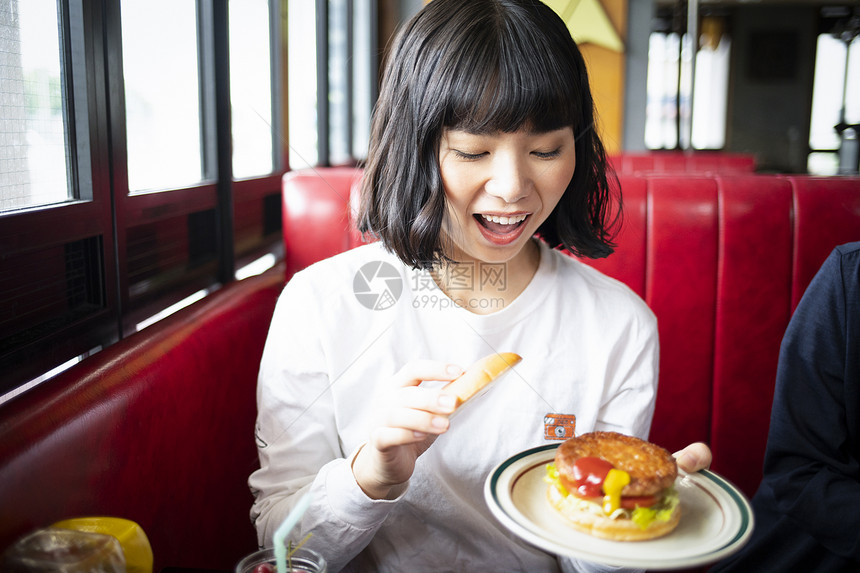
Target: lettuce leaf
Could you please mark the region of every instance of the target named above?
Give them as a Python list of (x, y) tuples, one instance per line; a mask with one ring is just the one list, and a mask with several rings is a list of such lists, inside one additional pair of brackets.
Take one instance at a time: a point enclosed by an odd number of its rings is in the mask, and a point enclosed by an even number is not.
[(653, 506), (649, 507), (637, 507), (631, 513), (631, 520), (644, 530), (655, 521), (660, 521), (665, 522), (670, 520), (673, 512), (679, 503), (679, 497), (677, 491), (672, 487), (667, 491), (662, 500)]

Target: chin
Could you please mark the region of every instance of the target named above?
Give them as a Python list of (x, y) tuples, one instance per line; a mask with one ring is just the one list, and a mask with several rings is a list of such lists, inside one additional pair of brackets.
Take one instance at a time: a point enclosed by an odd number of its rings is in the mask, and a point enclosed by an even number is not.
[(454, 255), (450, 258), (457, 262), (478, 262), (486, 264), (504, 264), (512, 262), (526, 250), (534, 237), (524, 234), (515, 241), (507, 244), (495, 244), (481, 237), (477, 238), (468, 249), (463, 249), (461, 243), (455, 244)]

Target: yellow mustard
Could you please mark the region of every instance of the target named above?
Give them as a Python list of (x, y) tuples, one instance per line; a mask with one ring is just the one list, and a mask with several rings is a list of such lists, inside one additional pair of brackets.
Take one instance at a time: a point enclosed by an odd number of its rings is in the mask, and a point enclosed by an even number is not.
[(605, 513), (609, 515), (620, 507), (621, 501), (621, 491), (626, 485), (630, 483), (630, 477), (627, 472), (612, 468), (607, 474), (603, 484), (603, 489), (605, 493), (603, 507)]

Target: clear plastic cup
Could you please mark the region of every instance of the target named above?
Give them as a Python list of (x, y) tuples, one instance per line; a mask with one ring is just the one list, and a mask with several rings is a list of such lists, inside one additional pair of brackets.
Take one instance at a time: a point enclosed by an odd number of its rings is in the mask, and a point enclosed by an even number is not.
[(33, 532), (20, 539), (5, 552), (0, 562), (0, 571), (12, 573), (126, 573), (125, 559), (119, 541), (113, 536), (97, 533), (57, 528), (45, 528)]
[[(327, 573), (327, 567), (325, 559), (315, 551), (300, 546), (287, 559), (287, 573)], [(276, 572), (275, 557), (274, 549), (270, 548), (260, 550), (245, 557), (236, 565), (235, 573), (255, 573), (256, 568), (263, 564), (270, 564), (272, 572)]]

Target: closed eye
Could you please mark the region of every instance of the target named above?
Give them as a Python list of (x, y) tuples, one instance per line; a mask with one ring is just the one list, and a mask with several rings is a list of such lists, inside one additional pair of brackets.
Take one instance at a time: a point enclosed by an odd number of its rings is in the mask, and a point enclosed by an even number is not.
[(458, 158), (466, 160), (475, 160), (479, 159), (487, 154), (487, 152), (475, 153), (469, 153), (456, 149), (452, 149)]
[(556, 150), (546, 152), (540, 151), (533, 151), (532, 153), (536, 156), (542, 159), (549, 159), (554, 158), (560, 156), (561, 152), (561, 148), (554, 149)]

